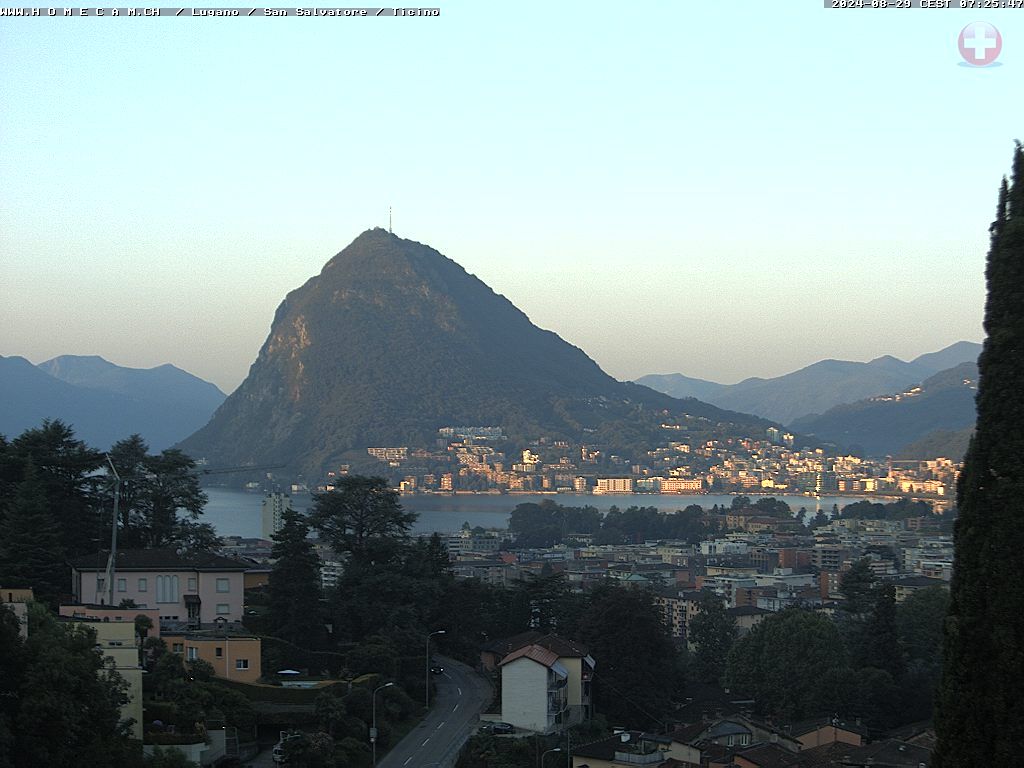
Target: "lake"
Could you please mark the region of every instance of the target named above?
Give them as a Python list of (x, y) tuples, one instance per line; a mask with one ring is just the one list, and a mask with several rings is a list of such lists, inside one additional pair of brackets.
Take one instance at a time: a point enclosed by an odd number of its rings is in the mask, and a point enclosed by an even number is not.
[[(709, 510), (713, 505), (730, 506), (734, 495), (670, 495), (648, 494), (594, 495), (561, 494), (553, 495), (501, 495), (467, 494), (454, 496), (434, 495), (412, 495), (400, 497), (403, 507), (420, 515), (412, 529), (412, 533), (451, 532), (459, 530), (464, 522), (487, 528), (505, 528), (515, 505), (549, 499), (565, 506), (592, 506), (605, 513), (613, 505), (623, 509), (633, 506), (650, 506), (666, 512), (673, 512), (695, 503)], [(212, 524), (220, 536), (259, 537), (262, 494), (219, 488), (205, 488), (209, 500), (202, 520)], [(770, 496), (785, 501), (795, 512), (804, 506), (812, 516), (819, 508), (829, 513), (835, 503), (841, 507), (856, 502), (857, 498), (834, 496), (811, 497), (796, 495), (748, 494), (752, 500)], [(305, 512), (313, 502), (309, 494), (292, 494), (292, 507)]]

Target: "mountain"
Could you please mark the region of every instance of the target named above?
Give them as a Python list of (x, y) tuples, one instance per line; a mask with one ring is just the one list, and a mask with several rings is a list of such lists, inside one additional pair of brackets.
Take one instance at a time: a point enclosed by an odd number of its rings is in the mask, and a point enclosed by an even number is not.
[(682, 420), (694, 429), (763, 430), (768, 423), (755, 417), (730, 413), (694, 399), (678, 400), (636, 384), (615, 381), (582, 351), (551, 332), (538, 328), (513, 304), (434, 249), (376, 228), (363, 233), (325, 265), (320, 274), (288, 294), (277, 310), (268, 336), (245, 380), (216, 412), (208, 425), (181, 443), (184, 449), (215, 464), (281, 463), (312, 478), (337, 464), (366, 457), (366, 447), (434, 445), (439, 427), (496, 424), (514, 442), (545, 437), (581, 440), (607, 448), (626, 450), (644, 445), (667, 419)]
[(724, 385), (686, 377), (678, 374), (644, 376), (636, 382), (674, 396), (689, 394), (723, 408), (754, 414), (788, 424), (801, 417), (824, 412), (835, 406), (907, 388), (938, 372), (965, 362), (975, 362), (982, 346), (972, 342), (961, 341), (937, 352), (925, 354), (908, 363), (888, 355), (866, 362), (824, 360), (785, 375), (773, 378), (750, 378), (733, 385)]
[[(972, 429), (975, 419), (975, 397), (977, 385), (977, 363), (967, 362), (933, 375), (918, 386), (893, 395), (875, 397), (836, 407), (819, 416), (810, 416), (793, 421), (792, 428), (804, 434), (873, 456), (892, 455), (928, 448), (928, 443), (912, 445), (926, 439), (934, 442), (937, 432), (960, 432)], [(941, 447), (947, 450), (956, 446), (949, 438), (962, 440), (962, 436), (947, 435), (946, 442)]]
[(126, 395), (138, 399), (164, 403), (179, 409), (179, 416), (190, 423), (195, 420), (190, 413), (182, 414), (180, 408), (203, 416), (200, 426), (225, 399), (226, 395), (214, 385), (168, 363), (147, 370), (118, 366), (98, 356), (85, 356), (63, 355), (39, 364), (38, 367), (56, 378), (71, 384)]
[(952, 368), (964, 362), (976, 362), (982, 350), (982, 344), (968, 341), (959, 341), (939, 351), (921, 355), (913, 360), (911, 364), (931, 370), (934, 374)]
[(935, 430), (925, 435), (921, 438), (903, 447), (895, 454), (895, 458), (906, 460), (921, 460), (942, 457), (951, 459), (955, 461), (962, 461), (966, 453), (974, 428), (973, 426), (959, 430)]
[[(0, 433), (12, 439), (27, 429), (39, 426), (44, 419), (60, 419), (73, 426), (77, 436), (91, 446), (105, 450), (115, 442), (134, 433), (140, 433), (155, 451), (168, 448), (203, 424), (224, 397), (215, 387), (171, 366), (144, 371), (119, 367), (99, 358), (77, 358), (69, 356), (52, 360), (38, 367), (22, 357), (0, 357)], [(66, 380), (47, 371), (56, 368), (72, 380)], [(92, 381), (94, 387), (78, 383)], [(137, 388), (130, 385), (131, 381), (139, 381)], [(220, 395), (214, 396), (209, 387)]]
[(653, 374), (637, 379), (637, 383), (677, 398), (683, 398), (692, 397), (710, 402), (728, 390), (729, 386), (715, 382), (686, 376), (679, 373), (671, 374)]

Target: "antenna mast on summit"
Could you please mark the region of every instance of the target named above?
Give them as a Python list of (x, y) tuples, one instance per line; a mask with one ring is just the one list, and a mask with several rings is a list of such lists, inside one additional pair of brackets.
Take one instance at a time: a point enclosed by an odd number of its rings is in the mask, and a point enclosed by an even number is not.
[(390, 205), (389, 207), (389, 233), (393, 234), (392, 223), (392, 209)]

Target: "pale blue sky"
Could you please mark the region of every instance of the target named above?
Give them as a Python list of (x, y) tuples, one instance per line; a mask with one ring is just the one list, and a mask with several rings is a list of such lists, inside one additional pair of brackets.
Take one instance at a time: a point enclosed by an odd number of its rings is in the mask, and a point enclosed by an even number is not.
[[(231, 391), (241, 380), (262, 344), (279, 301), (365, 228), (387, 224), (388, 205), (395, 207), (395, 233), (436, 247), (620, 378), (675, 371), (730, 383), (750, 375), (777, 375), (825, 357), (867, 359), (886, 353), (909, 358), (963, 338), (981, 340), (984, 254), (1000, 176), (1008, 170), (1014, 138), (1024, 138), (1024, 11), (825, 10), (819, 0), (769, 1), (634, 3), (444, 2), (440, 19), (0, 18), (0, 353), (41, 361), (57, 354), (99, 354), (116, 363), (144, 367), (171, 361)], [(956, 35), (971, 21), (989, 21), (1003, 33), (1001, 67), (961, 67)]]

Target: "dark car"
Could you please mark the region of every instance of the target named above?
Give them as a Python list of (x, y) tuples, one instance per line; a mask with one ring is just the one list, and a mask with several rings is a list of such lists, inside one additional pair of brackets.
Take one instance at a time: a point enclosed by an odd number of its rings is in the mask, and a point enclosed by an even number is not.
[(430, 672), (435, 675), (439, 675), (444, 672), (444, 668), (438, 665), (430, 666)]
[(509, 723), (503, 722), (494, 722), (490, 724), (489, 731), (494, 734), (511, 734), (515, 732), (515, 727)]

